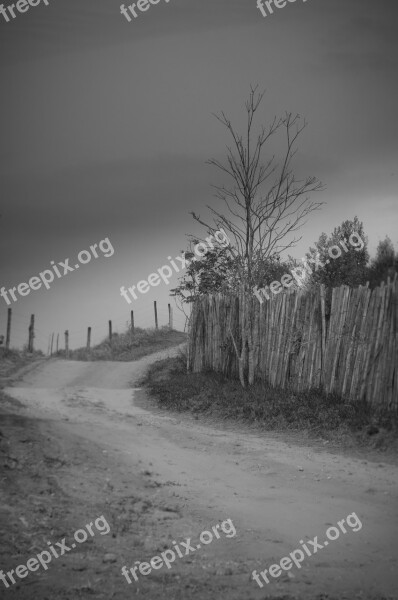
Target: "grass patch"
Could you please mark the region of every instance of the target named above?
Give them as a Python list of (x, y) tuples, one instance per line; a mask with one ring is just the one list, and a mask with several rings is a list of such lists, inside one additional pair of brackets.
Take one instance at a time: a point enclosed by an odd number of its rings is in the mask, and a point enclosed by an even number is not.
[(23, 351), (12, 349), (6, 350), (5, 348), (0, 348), (0, 377), (9, 377), (22, 367), (36, 361), (41, 358), (44, 358), (44, 354), (39, 350), (29, 353), (24, 349)]
[(225, 419), (244, 422), (258, 425), (261, 429), (283, 431), (302, 431), (310, 435), (349, 445), (364, 445), (381, 449), (390, 448), (395, 444), (398, 451), (398, 422), (392, 418), (377, 417), (371, 409), (364, 403), (351, 404), (335, 395), (326, 396), (322, 391), (312, 390), (307, 392), (297, 393), (287, 390), (275, 389), (260, 383), (256, 384), (249, 389), (242, 389), (238, 380), (226, 380), (221, 374), (211, 372), (190, 374), (186, 372), (186, 357), (181, 353), (179, 357), (163, 360), (151, 365), (143, 383), (157, 400), (159, 406), (178, 411), (188, 411), (195, 414), (201, 413)]
[[(84, 347), (69, 352), (69, 358), (73, 360), (90, 361), (106, 360), (107, 361), (132, 361), (137, 360), (145, 356), (164, 349), (178, 345), (186, 341), (186, 334), (175, 330), (171, 330), (167, 327), (163, 327), (159, 330), (153, 329), (147, 329), (135, 328), (134, 335), (129, 331), (122, 334), (113, 333), (112, 342), (107, 338), (97, 345), (88, 351)], [(58, 356), (65, 357), (65, 351), (60, 351)]]

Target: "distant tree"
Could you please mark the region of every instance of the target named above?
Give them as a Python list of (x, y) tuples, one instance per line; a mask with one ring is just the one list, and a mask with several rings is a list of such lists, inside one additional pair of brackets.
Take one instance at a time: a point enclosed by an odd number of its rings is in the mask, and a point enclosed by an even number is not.
[(386, 282), (389, 275), (392, 279), (397, 271), (398, 273), (398, 252), (396, 253), (394, 249), (394, 246), (390, 238), (386, 235), (385, 239), (379, 242), (376, 252), (376, 256), (371, 261), (368, 271), (368, 278), (370, 283), (370, 287), (375, 287), (381, 284), (382, 281)]
[(309, 266), (315, 265), (311, 278), (311, 283), (321, 283), (328, 287), (337, 287), (344, 284), (354, 287), (366, 283), (368, 274), (367, 265), (369, 258), (367, 247), (367, 239), (364, 233), (363, 223), (355, 216), (353, 220), (347, 220), (334, 229), (333, 233), (328, 237), (326, 233), (322, 233), (318, 240), (306, 255)]

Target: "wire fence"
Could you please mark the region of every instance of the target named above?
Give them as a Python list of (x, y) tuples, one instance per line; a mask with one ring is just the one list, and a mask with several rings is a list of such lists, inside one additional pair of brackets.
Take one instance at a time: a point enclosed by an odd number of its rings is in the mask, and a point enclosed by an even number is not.
[[(41, 321), (33, 315), (23, 313), (13, 308), (7, 309), (0, 320), (0, 348), (23, 350), (40, 350), (48, 355), (55, 354), (58, 350), (75, 349), (81, 347), (85, 347), (94, 340), (101, 341), (110, 335), (125, 333), (132, 328), (157, 328), (165, 326), (174, 329), (184, 330), (186, 317), (178, 312), (176, 319), (171, 305), (159, 304), (155, 301), (153, 307), (149, 304), (138, 311), (127, 311), (125, 316), (115, 319), (90, 321), (89, 326), (56, 331), (46, 330)], [(34, 324), (32, 329), (32, 316)]]

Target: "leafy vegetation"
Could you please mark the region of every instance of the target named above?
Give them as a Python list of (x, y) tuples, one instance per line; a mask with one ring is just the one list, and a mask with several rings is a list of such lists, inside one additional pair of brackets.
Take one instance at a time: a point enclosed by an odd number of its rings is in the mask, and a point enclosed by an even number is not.
[[(369, 254), (367, 248), (367, 239), (364, 232), (363, 224), (356, 215), (353, 220), (347, 220), (333, 230), (332, 234), (328, 237), (326, 233), (322, 233), (314, 247), (310, 248), (307, 258), (315, 258), (317, 253), (324, 266), (313, 273), (310, 280), (314, 283), (321, 283), (328, 287), (338, 287), (342, 285), (348, 285), (352, 287), (365, 284), (367, 280), (367, 265), (369, 258)], [(334, 245), (341, 254), (335, 258), (331, 258), (328, 252)], [(351, 234), (353, 236), (352, 240), (358, 247), (354, 247), (349, 242)], [(358, 245), (358, 235), (361, 241)], [(347, 250), (343, 249), (345, 243)]]
[[(388, 237), (379, 242), (375, 257), (369, 260), (368, 243), (363, 224), (356, 215), (353, 220), (347, 220), (333, 230), (331, 234), (322, 233), (306, 255), (307, 260), (310, 259), (309, 267), (314, 272), (305, 280), (305, 287), (310, 290), (313, 285), (321, 283), (330, 288), (346, 285), (353, 287), (364, 285), (369, 281), (370, 287), (373, 288), (387, 281), (387, 277), (393, 278), (398, 269), (398, 253)], [(202, 258), (191, 261), (178, 286), (171, 291), (183, 303), (189, 303), (206, 294), (215, 294), (221, 292), (237, 292), (240, 286), (240, 274), (244, 266), (244, 261), (239, 257), (233, 257), (228, 254), (228, 248), (214, 248), (206, 252)], [(304, 263), (290, 256), (284, 261), (278, 253), (268, 257), (254, 256), (252, 264), (252, 280), (258, 288), (265, 287), (275, 280), (280, 281), (283, 275), (290, 274), (294, 267), (303, 268)], [(333, 245), (342, 253), (335, 258), (330, 258), (328, 251)], [(191, 249), (185, 253), (188, 260), (194, 257)], [(351, 234), (357, 234), (353, 239), (356, 248), (349, 242)], [(319, 266), (314, 269), (314, 259), (318, 256)], [(194, 244), (199, 240), (193, 240)]]
[(397, 271), (398, 273), (398, 252), (394, 252), (394, 247), (389, 237), (387, 235), (384, 240), (380, 241), (377, 248), (376, 255), (371, 261), (367, 275), (371, 288), (378, 286), (383, 281), (385, 282), (389, 275), (392, 279)]

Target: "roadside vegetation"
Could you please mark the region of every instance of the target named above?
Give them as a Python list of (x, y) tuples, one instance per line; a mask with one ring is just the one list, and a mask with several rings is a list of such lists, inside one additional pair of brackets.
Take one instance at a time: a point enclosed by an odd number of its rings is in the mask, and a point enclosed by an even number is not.
[[(8, 380), (11, 377), (21, 369), (40, 360), (45, 360), (44, 354), (40, 350), (29, 353), (25, 347), (24, 350), (11, 349), (7, 350), (2, 346), (0, 349), (0, 407), (3, 408), (7, 404), (8, 406), (19, 405), (18, 401), (10, 398), (2, 391), (5, 386), (9, 385)], [(0, 429), (0, 445), (2, 438), (2, 433)]]
[(301, 432), (305, 436), (326, 440), (347, 447), (360, 446), (382, 450), (391, 450), (398, 451), (398, 424), (390, 418), (376, 416), (366, 403), (348, 404), (345, 400), (333, 395), (327, 397), (323, 392), (315, 390), (300, 393), (272, 388), (258, 382), (249, 388), (243, 389), (238, 380), (228, 380), (221, 375), (213, 372), (186, 373), (186, 357), (181, 352), (178, 357), (159, 361), (151, 365), (143, 383), (156, 399), (160, 407), (181, 412), (188, 411), (196, 416), (205, 415), (221, 419), (252, 424), (263, 430)]
[[(96, 361), (100, 360), (113, 361), (132, 361), (137, 360), (145, 356), (162, 350), (171, 347), (176, 346), (186, 341), (187, 337), (185, 333), (169, 329), (169, 327), (163, 327), (160, 329), (147, 329), (135, 328), (134, 333), (130, 331), (120, 334), (114, 333), (112, 337), (112, 343), (108, 338), (104, 339), (101, 343), (88, 350), (84, 347), (75, 350), (69, 351), (69, 359), (85, 361)], [(64, 357), (66, 352), (60, 351), (58, 355)]]
[(26, 349), (22, 350), (0, 348), (0, 377), (9, 377), (21, 368), (38, 360), (44, 358), (44, 354), (39, 350), (32, 353), (28, 352)]

